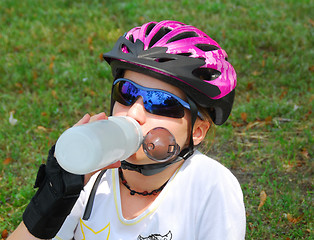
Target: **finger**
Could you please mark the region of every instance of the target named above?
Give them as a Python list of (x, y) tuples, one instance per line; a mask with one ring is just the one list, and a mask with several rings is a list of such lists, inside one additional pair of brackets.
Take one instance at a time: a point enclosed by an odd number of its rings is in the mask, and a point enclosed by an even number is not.
[(92, 122), (100, 120), (107, 120), (108, 119), (107, 115), (103, 112), (100, 113), (95, 115), (90, 118), (90, 122)]
[(91, 117), (90, 116), (88, 113), (84, 115), (82, 119), (77, 122), (74, 126), (76, 126), (88, 123), (89, 122)]

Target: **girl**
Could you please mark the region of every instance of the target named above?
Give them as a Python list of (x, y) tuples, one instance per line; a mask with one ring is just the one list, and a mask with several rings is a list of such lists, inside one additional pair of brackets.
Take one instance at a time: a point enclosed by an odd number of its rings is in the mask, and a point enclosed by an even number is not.
[[(86, 184), (82, 192), (83, 177), (67, 173), (58, 166), (53, 156), (54, 148), (50, 151), (47, 164), (42, 171), (45, 177), (37, 177), (39, 189), (24, 213), (22, 223), (9, 239), (26, 239), (50, 238), (66, 240), (73, 239), (208, 239), (245, 239), (245, 212), (242, 193), (239, 183), (230, 171), (216, 161), (200, 153), (193, 147), (202, 142), (212, 124), (221, 125), (227, 120), (233, 104), (236, 82), (236, 74), (232, 66), (227, 60), (227, 54), (214, 40), (195, 27), (174, 21), (150, 22), (131, 30), (119, 39), (111, 51), (104, 54), (104, 59), (110, 64), (115, 81), (112, 88), (111, 114), (115, 116), (128, 116), (134, 118), (140, 125), (144, 135), (156, 127), (163, 127), (173, 134), (180, 150), (166, 161), (161, 162), (155, 161), (141, 149), (127, 159), (108, 167), (112, 169), (94, 174), (88, 182), (89, 176), (84, 176)], [(92, 117), (85, 115), (77, 124), (82, 124), (108, 118), (104, 112)], [(51, 190), (51, 186), (64, 186)], [(62, 183), (55, 184), (53, 179), (56, 179)], [(50, 194), (58, 197), (46, 197)]]

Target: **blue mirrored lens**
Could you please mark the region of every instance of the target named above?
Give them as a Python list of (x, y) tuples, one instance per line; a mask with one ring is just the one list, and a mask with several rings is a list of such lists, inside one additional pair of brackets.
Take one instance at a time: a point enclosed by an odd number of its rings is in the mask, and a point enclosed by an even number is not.
[(182, 118), (184, 115), (184, 107), (180, 103), (175, 97), (175, 96), (165, 91), (146, 88), (143, 87), (134, 83), (129, 80), (122, 80), (118, 79), (115, 83), (113, 91), (113, 100), (118, 102), (124, 105), (129, 106), (133, 104), (140, 96), (142, 96), (145, 109), (150, 113), (163, 116), (177, 118)]

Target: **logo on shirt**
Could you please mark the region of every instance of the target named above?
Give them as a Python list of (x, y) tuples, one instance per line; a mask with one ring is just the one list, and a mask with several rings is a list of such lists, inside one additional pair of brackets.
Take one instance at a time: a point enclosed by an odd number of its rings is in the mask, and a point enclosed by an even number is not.
[(85, 223), (84, 223), (82, 219), (80, 219), (80, 225), (83, 238), (82, 240), (90, 239), (92, 235), (92, 239), (95, 240), (108, 240), (110, 235), (110, 223), (109, 223), (104, 227), (101, 229), (95, 230), (90, 227)]
[(172, 234), (170, 230), (166, 235), (163, 236), (159, 234), (154, 234), (150, 235), (147, 237), (138, 236), (137, 240), (171, 240), (172, 238)]

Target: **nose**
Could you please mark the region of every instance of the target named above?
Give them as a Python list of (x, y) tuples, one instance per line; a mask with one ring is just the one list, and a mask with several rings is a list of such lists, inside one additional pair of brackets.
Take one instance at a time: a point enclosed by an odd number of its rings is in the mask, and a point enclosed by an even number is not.
[(146, 112), (143, 101), (142, 97), (139, 97), (136, 101), (136, 102), (131, 105), (127, 112), (127, 116), (131, 117), (137, 121), (140, 125), (143, 125), (145, 123), (146, 119)]

